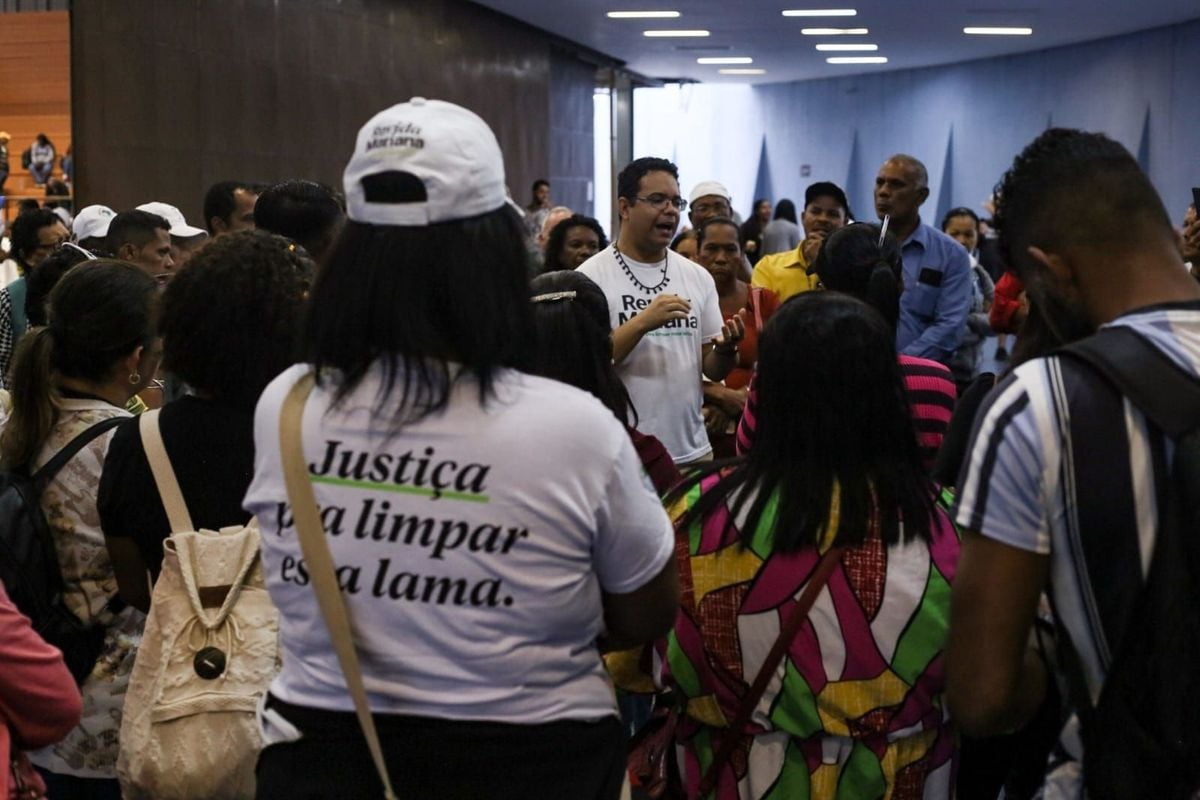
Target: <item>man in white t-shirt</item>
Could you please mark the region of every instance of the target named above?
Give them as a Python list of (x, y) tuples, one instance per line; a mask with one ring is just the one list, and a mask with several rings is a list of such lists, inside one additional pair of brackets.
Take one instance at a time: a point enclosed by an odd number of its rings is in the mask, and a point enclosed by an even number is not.
[(733, 368), (743, 328), (737, 316), (723, 324), (714, 281), (704, 268), (668, 249), (686, 203), (679, 193), (677, 166), (662, 158), (640, 158), (628, 164), (618, 177), (618, 208), (621, 227), (617, 242), (585, 262), (578, 269), (599, 285), (607, 296), (613, 328), (613, 357), (638, 415), (637, 429), (659, 438), (678, 465), (711, 459), (712, 452), (702, 419), (702, 376), (718, 382)]

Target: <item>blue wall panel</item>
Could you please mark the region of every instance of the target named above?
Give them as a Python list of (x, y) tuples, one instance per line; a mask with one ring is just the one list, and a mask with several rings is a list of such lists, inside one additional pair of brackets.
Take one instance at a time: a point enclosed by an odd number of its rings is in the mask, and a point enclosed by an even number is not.
[[(979, 208), (1017, 152), (1049, 124), (1103, 131), (1120, 141), (1141, 159), (1177, 222), (1190, 199), (1190, 186), (1200, 185), (1200, 47), (1200, 19), (1186, 24), (1057, 49), (941, 67), (757, 87), (761, 120), (747, 119), (745, 123), (765, 131), (765, 156), (775, 197), (800, 197), (807, 183), (825, 178), (846, 184), (852, 207), (862, 219), (873, 219), (871, 192), (876, 168), (893, 152), (908, 152), (924, 161), (929, 169), (931, 195), (924, 212), (931, 223), (937, 212), (959, 204)], [(802, 164), (811, 165), (811, 178), (800, 177)]]

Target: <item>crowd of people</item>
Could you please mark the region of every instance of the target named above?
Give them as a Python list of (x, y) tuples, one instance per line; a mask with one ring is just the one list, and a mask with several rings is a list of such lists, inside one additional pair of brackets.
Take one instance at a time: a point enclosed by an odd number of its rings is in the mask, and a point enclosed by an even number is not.
[[(417, 98), (382, 111), (361, 127), (339, 191), (309, 180), (217, 182), (204, 197), (202, 226), (161, 200), (131, 208), (29, 209), (13, 220), (0, 307), (0, 753), (0, 797), (81, 800), (120, 798), (852, 798), (1191, 797), (1200, 787), (1200, 621), (1183, 610), (1200, 598), (1200, 556), (1187, 535), (1200, 510), (1193, 436), (1200, 422), (1200, 287), (1187, 265), (1200, 263), (1200, 223), (1191, 207), (1180, 231), (1131, 154), (1103, 134), (1050, 128), (1013, 159), (985, 217), (961, 206), (932, 226), (922, 215), (930, 178), (918, 158), (897, 153), (878, 168), (871, 221), (856, 218), (844, 188), (823, 180), (806, 187), (803, 206), (757, 198), (743, 221), (723, 184), (705, 180), (684, 197), (672, 161), (639, 157), (619, 172), (613, 236), (593, 218), (553, 204), (549, 182), (537, 180), (527, 207), (511, 200), (497, 138), (475, 113), (451, 103)], [(981, 370), (984, 341), (997, 332), (1017, 337), (1003, 375)]]

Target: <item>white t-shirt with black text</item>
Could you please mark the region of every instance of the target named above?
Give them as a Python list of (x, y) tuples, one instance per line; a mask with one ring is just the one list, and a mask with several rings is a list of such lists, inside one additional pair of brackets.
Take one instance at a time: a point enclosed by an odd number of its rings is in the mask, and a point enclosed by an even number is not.
[[(614, 694), (595, 643), (603, 628), (601, 593), (628, 593), (644, 586), (662, 570), (674, 550), (671, 524), (644, 476), (629, 436), (611, 412), (590, 394), (551, 380), (502, 369), (495, 379), (495, 397), (481, 407), (477, 380), (467, 375), (455, 384), (448, 409), (395, 430), (388, 413), (375, 409), (383, 373), (378, 364), (343, 404), (331, 409), (333, 386), (315, 387), (303, 415), (304, 452), (353, 629), (372, 710), (383, 713), (529, 724), (566, 719), (593, 720), (616, 714)], [(287, 500), (278, 431), (282, 403), (292, 385), (311, 368), (297, 364), (275, 379), (260, 398), (255, 417), (255, 474), (244, 504), (261, 525), (263, 566), (270, 596), (279, 610), (283, 667), (269, 690), (283, 701), (314, 708), (348, 711), (354, 708), (305, 568)]]
[(715, 284), (707, 270), (673, 251), (667, 251), (667, 283), (653, 292), (645, 287), (658, 287), (663, 278), (663, 263), (646, 264), (621, 255), (636, 281), (628, 275), (616, 258), (614, 246), (598, 252), (577, 269), (600, 285), (608, 300), (612, 326), (614, 330), (645, 308), (661, 293), (677, 294), (691, 303), (689, 316), (647, 333), (617, 367), (637, 413), (637, 430), (657, 437), (677, 463), (695, 461), (711, 452), (702, 417), (701, 346), (721, 334), (722, 320)]

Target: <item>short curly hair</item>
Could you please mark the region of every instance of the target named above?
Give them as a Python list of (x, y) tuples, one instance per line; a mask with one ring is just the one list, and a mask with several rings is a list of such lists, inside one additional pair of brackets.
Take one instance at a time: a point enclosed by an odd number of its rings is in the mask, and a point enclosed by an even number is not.
[(992, 220), (1000, 235), (999, 249), (1007, 264), (1024, 280), (1033, 263), (1027, 252), (1030, 246), (1053, 250), (1085, 245), (1124, 252), (1130, 246), (1140, 247), (1144, 241), (1130, 232), (1174, 237), (1171, 221), (1158, 194), (1129, 151), (1105, 135), (1064, 128), (1050, 128), (1037, 137), (1014, 160), (996, 188), (996, 211)]
[(214, 239), (198, 252), (172, 280), (164, 293), (160, 326), (163, 341), (165, 369), (202, 394), (239, 407), (252, 408), (265, 386), (293, 361), (304, 301), (311, 280), (312, 262), (297, 253), (296, 246), (282, 237), (260, 231), (242, 231)]
[(562, 261), (562, 253), (568, 231), (575, 227), (585, 227), (595, 232), (598, 238), (598, 248), (603, 251), (608, 245), (608, 240), (600, 223), (594, 218), (579, 214), (575, 214), (556, 224), (548, 236), (546, 246), (543, 272), (559, 271), (567, 268)]

